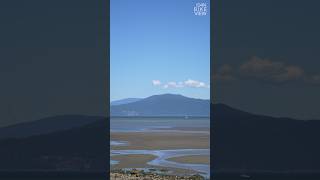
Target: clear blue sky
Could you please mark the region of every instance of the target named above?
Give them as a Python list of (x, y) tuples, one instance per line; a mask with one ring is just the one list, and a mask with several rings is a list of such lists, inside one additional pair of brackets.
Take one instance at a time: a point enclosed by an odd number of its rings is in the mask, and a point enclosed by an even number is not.
[[(111, 101), (131, 97), (145, 97), (156, 94), (171, 93), (180, 94), (191, 97), (209, 99), (210, 89), (208, 86), (210, 82), (210, 27), (209, 0), (199, 1), (187, 0), (111, 0), (111, 46), (110, 70), (111, 74), (110, 85), (110, 97)], [(206, 16), (196, 16), (193, 11), (194, 6), (199, 2), (206, 3), (208, 12)]]

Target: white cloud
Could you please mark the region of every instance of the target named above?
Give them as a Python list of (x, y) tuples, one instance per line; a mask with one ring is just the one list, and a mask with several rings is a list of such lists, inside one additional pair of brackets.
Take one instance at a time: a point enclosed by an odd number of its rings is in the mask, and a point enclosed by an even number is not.
[(207, 88), (210, 87), (203, 82), (195, 80), (189, 79), (188, 80), (184, 82), (184, 85), (188, 87), (203, 88)]
[(172, 81), (167, 83), (168, 87), (175, 88), (180, 88), (184, 87), (183, 83), (181, 82), (177, 83), (177, 82)]
[(155, 86), (157, 86), (161, 85), (161, 81), (159, 80), (152, 80), (152, 84)]
[[(189, 79), (188, 80), (181, 82), (183, 81), (178, 82), (172, 81), (166, 83), (161, 86), (161, 87), (165, 89), (170, 88), (182, 88), (186, 87), (199, 88), (209, 88), (210, 86), (203, 82), (195, 80)], [(153, 80), (153, 85), (157, 86), (161, 85), (160, 81), (158, 80)]]

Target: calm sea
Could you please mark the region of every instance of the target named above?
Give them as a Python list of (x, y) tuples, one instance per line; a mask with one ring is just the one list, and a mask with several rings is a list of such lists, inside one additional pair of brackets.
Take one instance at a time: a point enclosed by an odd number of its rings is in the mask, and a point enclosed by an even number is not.
[(111, 131), (123, 132), (136, 131), (146, 131), (163, 129), (167, 129), (186, 128), (190, 129), (195, 128), (193, 129), (200, 128), (206, 128), (210, 127), (210, 118), (206, 117), (151, 117), (112, 117), (111, 120), (110, 124), (111, 128)]

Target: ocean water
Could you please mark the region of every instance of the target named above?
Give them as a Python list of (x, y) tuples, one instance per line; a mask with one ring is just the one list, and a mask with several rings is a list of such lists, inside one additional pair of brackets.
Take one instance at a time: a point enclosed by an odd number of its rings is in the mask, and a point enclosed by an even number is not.
[(167, 130), (177, 128), (206, 128), (210, 127), (210, 118), (206, 117), (190, 117), (186, 118), (170, 117), (112, 117), (110, 122), (111, 132), (133, 132), (146, 131), (163, 130)]

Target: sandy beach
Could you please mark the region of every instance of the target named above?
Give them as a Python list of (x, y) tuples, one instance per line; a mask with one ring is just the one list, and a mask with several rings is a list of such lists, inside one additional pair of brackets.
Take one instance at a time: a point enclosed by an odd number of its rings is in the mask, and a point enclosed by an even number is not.
[(208, 164), (209, 166), (210, 162), (210, 158), (209, 160), (208, 156), (198, 155), (190, 155), (192, 156), (188, 156), (176, 157), (170, 158), (167, 160), (176, 162), (180, 163), (197, 164)]
[(150, 155), (118, 155), (120, 156), (116, 156), (112, 157), (112, 159), (119, 162), (119, 163), (112, 166), (112, 169), (132, 168), (144, 168), (147, 166), (146, 163), (156, 158), (156, 156)]
[[(197, 131), (190, 131), (193, 129), (180, 129), (176, 133), (175, 129), (170, 131), (140, 132), (111, 132), (111, 140), (114, 142), (121, 142), (120, 145), (111, 146), (111, 150), (118, 151), (124, 151), (128, 150), (135, 151), (143, 150), (147, 151), (160, 150), (166, 151), (168, 150), (199, 149), (210, 149), (210, 144), (209, 133), (203, 129), (197, 129)], [(152, 154), (125, 154), (123, 155), (119, 155), (113, 156), (110, 158), (118, 163), (111, 166), (111, 170), (123, 169), (128, 168), (137, 168), (156, 169), (164, 171), (167, 174), (177, 174), (181, 175), (188, 174), (196, 174), (200, 172), (187, 168), (176, 168), (170, 167), (156, 166), (147, 164), (158, 157)], [(204, 164), (209, 165), (210, 163), (208, 155), (187, 155), (185, 156), (168, 158), (169, 161), (180, 163), (195, 164)]]
[(161, 175), (168, 175), (184, 177), (198, 174), (204, 177), (208, 177), (210, 170), (210, 138), (209, 119), (201, 118), (184, 119), (178, 118), (172, 118), (114, 118), (112, 122), (112, 131), (110, 132), (111, 158), (111, 172), (126, 171), (130, 171), (135, 169), (143, 172)]

